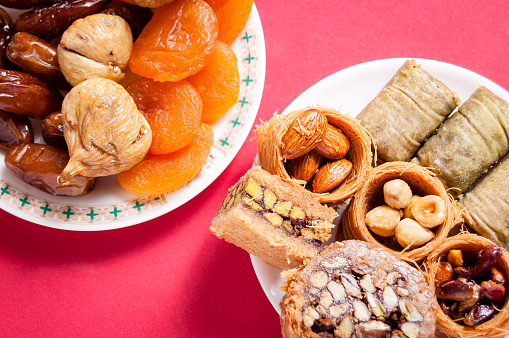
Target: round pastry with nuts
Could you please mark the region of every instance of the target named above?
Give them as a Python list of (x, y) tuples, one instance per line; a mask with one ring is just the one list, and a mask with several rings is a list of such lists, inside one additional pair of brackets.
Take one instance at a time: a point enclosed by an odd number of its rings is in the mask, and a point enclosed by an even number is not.
[(288, 281), (283, 286), (286, 292), (282, 305), (281, 321), (283, 337), (352, 337), (433, 337), (435, 330), (436, 314), (433, 307), (433, 296), (422, 273), (418, 270), (377, 245), (355, 240), (331, 243), (304, 266), (294, 272), (285, 272)]

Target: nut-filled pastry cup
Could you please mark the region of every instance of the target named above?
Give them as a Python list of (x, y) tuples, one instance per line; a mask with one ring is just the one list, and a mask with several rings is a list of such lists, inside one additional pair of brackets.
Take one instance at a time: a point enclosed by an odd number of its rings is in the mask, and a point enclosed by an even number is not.
[(296, 268), (302, 264), (304, 260), (315, 256), (319, 251), (321, 244), (330, 238), (334, 218), (338, 216), (336, 211), (319, 203), (318, 199), (302, 187), (291, 185), (283, 181), (276, 175), (270, 174), (259, 167), (254, 167), (248, 171), (234, 186), (230, 188), (224, 201), (213, 220), (209, 229), (214, 235), (238, 246), (267, 263), (282, 269)]
[[(307, 110), (317, 110), (324, 114), (328, 124), (342, 131), (349, 141), (349, 149), (344, 158), (352, 163), (351, 171), (339, 185), (324, 193), (312, 193), (319, 198), (321, 203), (332, 203), (344, 200), (348, 198), (357, 191), (371, 167), (372, 156), (371, 149), (371, 139), (366, 131), (355, 118), (330, 108), (320, 107), (315, 107), (297, 110), (284, 115), (276, 113), (270, 120), (258, 127), (257, 132), (257, 146), (260, 163), (262, 168), (273, 174), (278, 175), (285, 181), (295, 185), (304, 185), (312, 183), (292, 178), (285, 165), (286, 160), (281, 152), (284, 145), (283, 138), (296, 118)], [(315, 144), (310, 144), (308, 151), (312, 150)], [(310, 135), (309, 140), (313, 139), (314, 135)], [(311, 176), (316, 171), (312, 170)]]
[(286, 293), (283, 299), (281, 317), (282, 336), (286, 338), (293, 337), (384, 337), (434, 337), (436, 316), (432, 291), (428, 288), (423, 273), (377, 245), (355, 240), (331, 243), (316, 256), (295, 272), (284, 272), (284, 276), (289, 280), (283, 284), (282, 288)]
[[(449, 252), (455, 250), (462, 252), (463, 266), (476, 275), (468, 277), (468, 281), (483, 285), (482, 281), (492, 279), (501, 284), (503, 288), (507, 287), (507, 280), (509, 280), (509, 254), (504, 250), (500, 249), (498, 253), (498, 259), (495, 266), (502, 277), (496, 277), (491, 271), (486, 273), (480, 271), (486, 261), (479, 264), (481, 255), (487, 252), (489, 247), (495, 247), (494, 243), (484, 237), (472, 234), (460, 234), (447, 239), (439, 246), (432, 251), (424, 262), (424, 267), (427, 272), (426, 277), (429, 286), (433, 293), (439, 295), (439, 287), (448, 281), (440, 283), (441, 277), (443, 281), (443, 269), (440, 264), (447, 264)], [(488, 320), (479, 324), (471, 326), (466, 325), (462, 319), (453, 319), (443, 311), (447, 310), (442, 308), (443, 300), (435, 297), (435, 305), (437, 313), (437, 337), (505, 337), (509, 332), (509, 298), (506, 294), (494, 308), (494, 315)], [(477, 303), (491, 304), (490, 300), (481, 292), (480, 298)], [(482, 311), (478, 311), (475, 316), (482, 315)], [(458, 268), (454, 268), (454, 277)], [(467, 311), (470, 315), (471, 309)]]
[[(440, 180), (436, 178), (432, 172), (418, 165), (407, 162), (388, 162), (372, 169), (367, 176), (362, 185), (353, 198), (348, 207), (343, 213), (340, 223), (343, 239), (358, 239), (384, 246), (390, 252), (398, 256), (418, 262), (422, 260), (446, 238), (449, 232), (461, 219), (459, 214)], [(374, 208), (384, 204), (384, 197), (383, 188), (385, 183), (395, 179), (404, 180), (410, 187), (413, 193), (420, 196), (433, 195), (439, 196), (445, 204), (446, 215), (444, 222), (427, 231), (433, 231), (433, 238), (423, 245), (415, 247), (402, 247), (393, 237), (381, 237), (372, 232), (366, 223), (366, 214)]]

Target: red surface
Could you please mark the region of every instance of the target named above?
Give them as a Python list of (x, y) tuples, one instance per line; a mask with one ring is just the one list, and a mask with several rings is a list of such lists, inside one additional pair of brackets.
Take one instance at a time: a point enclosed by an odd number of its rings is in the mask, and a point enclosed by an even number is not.
[[(211, 235), (208, 227), (227, 190), (251, 165), (256, 149), (255, 141), (246, 141), (242, 149), (226, 171), (212, 185), (190, 202), (176, 210), (155, 220), (127, 228), (105, 232), (83, 233), (56, 230), (27, 222), (0, 211), (0, 337), (280, 337), (279, 319), (260, 287), (246, 252)], [(267, 53), (267, 73), (264, 93), (258, 118), (267, 120), (275, 109), (283, 109), (304, 90), (325, 76), (352, 65), (371, 60), (392, 57), (420, 57), (449, 62), (474, 71), (509, 89), (509, 68), (507, 64), (509, 33), (507, 23), (509, 4), (505, 1), (446, 2), (441, 1), (321, 1), (257, 0), (257, 5), (264, 29)]]

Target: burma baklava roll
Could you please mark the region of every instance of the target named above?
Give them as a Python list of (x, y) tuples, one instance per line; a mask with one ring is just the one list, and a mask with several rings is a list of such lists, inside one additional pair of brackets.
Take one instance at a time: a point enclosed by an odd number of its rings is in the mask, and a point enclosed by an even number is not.
[(287, 272), (285, 277), (290, 279), (281, 287), (286, 293), (283, 299), (281, 316), (282, 336), (286, 338), (309, 337), (433, 337), (435, 330), (435, 321), (434, 296), (427, 284), (422, 272), (411, 266), (377, 245), (355, 240), (331, 243), (304, 266), (293, 272)]
[(463, 212), (464, 219), (476, 232), (508, 250), (509, 248), (509, 159), (505, 159), (487, 175), (459, 200), (459, 204)]
[(281, 180), (278, 175), (272, 175), (259, 167), (254, 167), (247, 172), (229, 191), (222, 205), (214, 218), (209, 230), (218, 237), (238, 246), (267, 263), (282, 269), (294, 268), (300, 266), (305, 259), (309, 259), (317, 254), (322, 243), (330, 238), (334, 218), (338, 216), (336, 211), (319, 203), (319, 199), (300, 186), (294, 186)]
[(464, 192), (509, 151), (509, 104), (486, 88), (481, 86), (472, 94), (468, 100), (461, 105), (456, 113), (444, 122), (434, 135), (425, 142), (412, 161), (426, 167), (432, 168), (448, 188), (455, 188), (450, 191), (457, 195)]
[(376, 141), (376, 145), (378, 156), (382, 161), (407, 161), (411, 159), (424, 141), (430, 136), (456, 107), (459, 103), (458, 97), (445, 85), (430, 75), (412, 60), (407, 60), (393, 77), (380, 92), (361, 112), (357, 117), (365, 128), (369, 131)]

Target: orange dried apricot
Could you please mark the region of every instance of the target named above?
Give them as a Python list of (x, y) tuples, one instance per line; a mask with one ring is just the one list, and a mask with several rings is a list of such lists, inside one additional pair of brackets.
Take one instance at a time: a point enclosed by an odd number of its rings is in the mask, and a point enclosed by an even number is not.
[(217, 41), (216, 48), (211, 61), (205, 68), (196, 74), (186, 78), (195, 88), (202, 99), (203, 105), (202, 121), (210, 121), (215, 120), (231, 108), (237, 101), (240, 89), (239, 87), (240, 83), (237, 61), (235, 54), (228, 45), (220, 41)]
[(134, 43), (129, 64), (131, 71), (139, 75), (159, 81), (178, 81), (201, 70), (210, 60), (215, 49), (218, 31), (218, 24), (217, 19), (211, 7), (204, 0), (177, 0), (159, 8), (145, 27), (138, 38)]
[(218, 19), (219, 27), (218, 39), (224, 43), (231, 44), (242, 30), (246, 23), (250, 14), (254, 0), (205, 0), (213, 9)]
[(132, 168), (124, 172), (118, 174), (117, 178), (121, 186), (128, 191), (139, 196), (147, 196), (160, 194), (172, 191), (187, 183), (197, 175), (207, 159), (214, 140), (213, 130), (209, 125), (202, 123), (199, 129), (196, 137), (189, 145), (182, 149), (172, 153), (163, 155), (157, 155), (149, 154), (138, 164)]
[(140, 78), (128, 84), (126, 88), (128, 92), (133, 98), (139, 111), (145, 116), (152, 130), (152, 141), (149, 152), (155, 154), (164, 154), (172, 152), (182, 148), (191, 142), (194, 138), (199, 128), (202, 114), (202, 101), (197, 91), (188, 81), (184, 80), (176, 82), (157, 82), (151, 79), (145, 78)]

